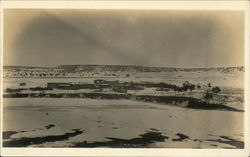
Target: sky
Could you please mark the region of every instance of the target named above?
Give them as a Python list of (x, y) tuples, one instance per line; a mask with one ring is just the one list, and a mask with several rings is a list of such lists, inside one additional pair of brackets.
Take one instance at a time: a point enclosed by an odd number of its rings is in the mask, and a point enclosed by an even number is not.
[(4, 54), (3, 52), (4, 65), (37, 66), (54, 66), (72, 64), (83, 64), (136, 65), (162, 67), (180, 67), (180, 68), (240, 66), (244, 65), (244, 12), (236, 11), (211, 11), (143, 10), (93, 10), (45, 9), (5, 9), (4, 14)]

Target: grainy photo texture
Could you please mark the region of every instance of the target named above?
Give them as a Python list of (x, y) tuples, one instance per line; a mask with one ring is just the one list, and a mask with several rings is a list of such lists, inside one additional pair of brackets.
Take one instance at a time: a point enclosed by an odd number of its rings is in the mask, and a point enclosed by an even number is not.
[(183, 148), (244, 149), (244, 143), (244, 50), (244, 11), (152, 10), (64, 9), (4, 9), (3, 94), (3, 116), (2, 147), (14, 147), (93, 148), (97, 147), (114, 148)]

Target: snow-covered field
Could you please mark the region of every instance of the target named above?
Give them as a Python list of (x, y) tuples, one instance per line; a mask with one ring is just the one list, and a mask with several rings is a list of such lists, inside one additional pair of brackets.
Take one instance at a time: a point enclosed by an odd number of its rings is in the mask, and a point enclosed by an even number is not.
[[(30, 147), (76, 147), (74, 146), (87, 147), (112, 147), (113, 145), (125, 147), (151, 147), (182, 148), (243, 148), (243, 112), (219, 111), (197, 110), (188, 109), (150, 103), (136, 102), (128, 100), (105, 100), (81, 99), (74, 99), (32, 98), (18, 98), (16, 99), (4, 99), (3, 106), (4, 110), (3, 119), (3, 131), (16, 131), (8, 138), (4, 139), (5, 145), (10, 141), (16, 141), (13, 145), (22, 142)], [(78, 134), (74, 134), (68, 138), (64, 137), (74, 132), (73, 128), (82, 131)], [(139, 141), (143, 141), (147, 145), (142, 145)], [(57, 139), (51, 141), (48, 137)], [(34, 141), (29, 143), (29, 139)]]
[[(3, 98), (3, 120), (4, 146), (53, 147), (143, 147), (186, 148), (244, 148), (243, 136), (243, 122), (244, 112), (239, 112), (212, 110), (198, 110), (176, 107), (154, 103), (138, 102), (130, 100), (108, 100), (57, 98)], [(243, 105), (244, 79), (244, 73), (230, 73), (226, 74), (222, 73), (202, 72), (166, 72), (162, 73), (143, 73), (124, 78), (115, 77), (111, 78), (105, 78), (105, 80), (131, 81), (138, 82), (142, 81), (171, 83), (172, 84), (181, 85), (186, 81), (206, 87), (209, 81), (213, 87), (218, 86), (222, 89), (222, 95), (234, 97), (227, 105), (240, 109), (244, 109)], [(4, 78), (3, 83), (3, 88), (15, 88), (46, 87), (48, 82), (81, 82), (92, 83), (97, 78)], [(139, 94), (152, 94), (152, 92), (165, 92), (153, 90), (148, 88), (139, 92)], [(193, 91), (192, 97), (200, 91)], [(19, 86), (25, 81), (26, 86)], [(50, 92), (59, 92), (54, 90)]]

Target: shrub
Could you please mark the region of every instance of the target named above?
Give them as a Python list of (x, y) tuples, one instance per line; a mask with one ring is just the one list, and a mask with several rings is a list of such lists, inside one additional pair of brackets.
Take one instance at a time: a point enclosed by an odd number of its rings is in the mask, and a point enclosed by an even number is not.
[(213, 94), (209, 92), (206, 92), (206, 94), (204, 96), (205, 99), (208, 100), (214, 99), (213, 98)]
[(218, 86), (213, 88), (212, 87), (212, 92), (216, 93), (216, 94), (222, 91), (221, 90)]
[(201, 87), (198, 83), (197, 88), (198, 89), (202, 88)]
[(208, 86), (209, 87), (211, 87), (211, 83), (209, 81)]
[(183, 84), (183, 87), (182, 87), (184, 91), (190, 90), (191, 91), (195, 89), (195, 85), (190, 83), (187, 81), (186, 80)]

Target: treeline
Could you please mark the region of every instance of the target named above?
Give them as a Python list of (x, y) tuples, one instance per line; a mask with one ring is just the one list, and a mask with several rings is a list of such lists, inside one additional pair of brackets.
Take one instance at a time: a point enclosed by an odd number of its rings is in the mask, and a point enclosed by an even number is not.
[(67, 72), (71, 72), (76, 71), (74, 72), (87, 71), (110, 71), (114, 72), (121, 71), (126, 71), (145, 72), (174, 72), (181, 71), (188, 72), (207, 71), (216, 70), (222, 72), (239, 71), (245, 72), (244, 71), (244, 66), (232, 67), (223, 67), (205, 68), (183, 68), (165, 67), (150, 67), (146, 66), (128, 65), (61, 65), (57, 67), (54, 68), (58, 68)]
[(177, 68), (173, 68), (157, 67), (138, 66), (136, 66), (138, 65), (61, 65), (57, 67), (54, 67), (62, 70), (66, 72), (84, 72), (99, 71), (116, 72), (120, 71), (121, 72), (127, 71), (136, 72), (176, 72), (177, 70)]
[(212, 71), (216, 71), (226, 73), (235, 71), (244, 72), (244, 66), (232, 67), (225, 67), (205, 68), (184, 68), (164, 67), (150, 67), (146, 66), (130, 65), (59, 65), (61, 66), (51, 67), (44, 67), (14, 66), (3, 66), (3, 69), (8, 71), (26, 71), (39, 70), (51, 72), (58, 71), (62, 73), (68, 73), (89, 72), (125, 72), (123, 71), (132, 72), (176, 72), (180, 71), (187, 72), (199, 72), (204, 71), (202, 72)]

